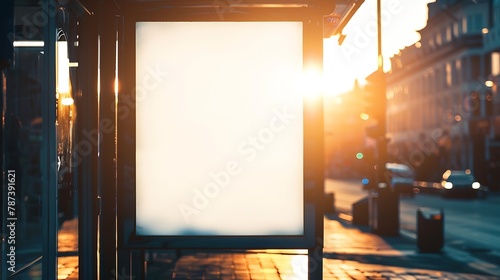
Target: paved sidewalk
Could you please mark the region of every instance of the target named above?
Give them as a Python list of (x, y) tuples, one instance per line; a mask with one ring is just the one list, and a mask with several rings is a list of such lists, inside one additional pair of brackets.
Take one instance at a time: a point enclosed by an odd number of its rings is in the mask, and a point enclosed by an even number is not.
[[(500, 277), (490, 276), (464, 263), (451, 258), (447, 252), (430, 254), (418, 252), (415, 241), (402, 236), (392, 237), (381, 237), (370, 232), (369, 228), (361, 226), (353, 226), (350, 222), (340, 219), (335, 215), (328, 215), (325, 219), (325, 231), (323, 269), (323, 279), (447, 279), (469, 279), (486, 280), (500, 279)], [(307, 250), (260, 250), (192, 251), (184, 250), (178, 258), (174, 251), (161, 251), (147, 254), (148, 267), (147, 280), (172, 279), (303, 279), (307, 279)], [(74, 256), (59, 257), (59, 279), (71, 280), (78, 279), (78, 258)], [(73, 250), (77, 249), (75, 232), (76, 220), (66, 222), (60, 232), (60, 249)], [(20, 279), (40, 279), (39, 265), (29, 272), (29, 277)], [(126, 279), (138, 279), (138, 276), (128, 275), (122, 270), (117, 272), (119, 280)]]
[[(148, 279), (298, 279), (307, 279), (307, 255), (303, 254), (292, 255), (273, 253), (245, 253), (223, 252), (202, 252), (184, 254), (174, 266), (164, 271), (159, 265), (151, 271)], [(498, 279), (500, 278), (474, 273), (464, 273), (383, 265), (366, 263), (355, 261), (325, 258), (323, 267), (324, 279), (426, 279)]]
[(371, 233), (369, 227), (365, 226), (355, 226), (344, 220), (331, 216), (330, 219), (325, 219), (325, 250), (324, 257), (328, 259), (333, 259), (357, 262), (360, 265), (366, 264), (387, 267), (397, 267), (399, 271), (406, 269), (411, 272), (415, 270), (419, 271), (426, 270), (429, 275), (438, 274), (445, 274), (449, 277), (458, 275), (460, 279), (469, 279), (465, 275), (472, 275), (473, 279), (500, 279), (500, 273), (496, 271), (496, 277), (493, 276), (482, 278), (490, 274), (476, 268), (476, 264), (472, 258), (458, 257), (446, 245), (440, 253), (422, 253), (418, 250), (415, 239), (408, 238), (406, 234), (402, 234), (394, 237), (384, 237)]
[[(368, 227), (357, 227), (332, 215), (325, 219), (325, 243), (323, 273), (323, 279), (479, 279), (500, 279), (499, 277), (489, 276), (476, 269), (454, 259), (448, 256), (445, 252), (432, 254), (418, 252), (415, 242), (402, 236), (394, 237), (383, 237), (370, 233)], [(184, 252), (176, 262), (163, 266), (161, 253), (151, 259), (148, 274), (148, 279), (295, 279), (307, 279), (307, 250), (267, 250), (265, 251), (212, 251), (200, 252), (188, 251)]]

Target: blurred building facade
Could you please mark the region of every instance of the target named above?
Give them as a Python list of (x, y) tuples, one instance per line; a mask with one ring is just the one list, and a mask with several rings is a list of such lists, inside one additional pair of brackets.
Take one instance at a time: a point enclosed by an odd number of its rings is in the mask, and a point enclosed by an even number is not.
[(481, 182), (494, 188), (500, 184), (499, 180), (494, 178), (495, 160), (499, 153), (494, 151), (497, 141), (494, 123), (500, 113), (500, 109), (496, 83), (492, 65), (498, 68), (498, 57), (493, 64), (491, 58), (499, 55), (494, 51), (500, 47), (500, 40), (487, 42), (499, 28), (497, 23), (500, 19), (499, 1), (486, 0), (466, 1), (439, 0), (429, 4), (427, 27), (419, 31), (422, 40), (405, 49), (391, 59), (392, 69), (387, 78), (387, 132), (390, 139), (389, 148), (390, 159), (408, 164), (417, 170), (417, 177), (423, 180), (439, 180), (439, 176), (447, 169), (471, 169)]
[(491, 62), (491, 72), (488, 78), (492, 83), (492, 91), (494, 99), (493, 106), (493, 115), (488, 119), (489, 123), (489, 137), (488, 141), (489, 149), (489, 168), (490, 172), (489, 177), (493, 185), (496, 183), (496, 190), (500, 189), (500, 163), (500, 101), (498, 96), (499, 94), (500, 76), (500, 0), (490, 0), (492, 1), (490, 13), (491, 21), (488, 31), (483, 37), (483, 42), (486, 54), (489, 58)]

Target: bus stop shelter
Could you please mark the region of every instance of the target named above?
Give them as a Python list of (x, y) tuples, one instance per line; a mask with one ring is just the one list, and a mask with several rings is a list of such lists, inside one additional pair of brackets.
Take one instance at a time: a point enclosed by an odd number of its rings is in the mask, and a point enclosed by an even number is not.
[[(263, 0), (101, 1), (71, 0), (17, 1), (2, 2), (2, 86), (2, 107), (6, 122), (2, 129), (4, 170), (3, 223), (4, 241), (8, 236), (8, 224), (15, 222), (17, 243), (31, 247), (16, 246), (16, 272), (2, 261), (2, 279), (22, 274), (31, 266), (41, 264), (43, 280), (57, 278), (57, 256), (72, 254), (78, 255), (80, 279), (114, 279), (123, 267), (138, 279), (144, 276), (144, 251), (163, 249), (308, 249), (310, 263), (321, 264), (323, 243), (323, 105), (318, 80), (323, 69), (323, 38), (338, 35), (363, 1), (348, 0), (272, 1)], [(58, 252), (58, 229), (68, 219), (78, 219), (78, 249), (70, 252)], [(321, 266), (308, 274), (311, 279), (320, 279)], [(8, 246), (2, 246), (4, 257), (13, 250)]]

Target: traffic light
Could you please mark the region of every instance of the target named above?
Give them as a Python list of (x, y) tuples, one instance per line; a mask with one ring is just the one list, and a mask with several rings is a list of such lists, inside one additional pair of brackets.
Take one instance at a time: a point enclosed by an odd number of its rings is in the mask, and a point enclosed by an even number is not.
[(376, 121), (373, 125), (366, 128), (366, 136), (375, 139), (377, 144), (376, 150), (377, 150), (374, 166), (377, 166), (376, 170), (369, 171), (369, 176), (372, 176), (373, 180), (370, 180), (377, 186), (382, 185), (389, 186), (390, 184), (385, 176), (386, 174), (386, 170), (385, 165), (387, 161), (387, 145), (388, 139), (385, 137), (386, 133), (386, 109), (387, 105), (386, 94), (386, 75), (380, 68), (379, 70), (371, 74), (366, 78), (367, 82), (364, 88), (365, 96), (365, 109), (370, 118)]
[(371, 118), (376, 119), (380, 123), (385, 121), (386, 117), (386, 76), (384, 72), (379, 70), (366, 77), (367, 83), (364, 88), (366, 105), (365, 108), (365, 113), (369, 115)]

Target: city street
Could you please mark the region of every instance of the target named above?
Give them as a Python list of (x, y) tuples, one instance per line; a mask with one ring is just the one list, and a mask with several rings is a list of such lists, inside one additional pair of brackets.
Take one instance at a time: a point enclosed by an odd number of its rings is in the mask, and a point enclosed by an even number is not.
[[(485, 199), (446, 199), (436, 194), (418, 194), (413, 197), (406, 197), (404, 196), (400, 198), (400, 228), (411, 235), (415, 235), (417, 227), (416, 218), (417, 209), (421, 207), (428, 207), (436, 209), (442, 209), (444, 213), (444, 219), (445, 243), (446, 245), (466, 252), (478, 258), (494, 264), (500, 265), (500, 214), (500, 195), (494, 194)], [(335, 195), (335, 205), (336, 211), (340, 213), (351, 214), (351, 207), (352, 203), (366, 196), (367, 192), (363, 190), (359, 180), (334, 180), (328, 179), (325, 183), (325, 192), (333, 192)]]

